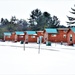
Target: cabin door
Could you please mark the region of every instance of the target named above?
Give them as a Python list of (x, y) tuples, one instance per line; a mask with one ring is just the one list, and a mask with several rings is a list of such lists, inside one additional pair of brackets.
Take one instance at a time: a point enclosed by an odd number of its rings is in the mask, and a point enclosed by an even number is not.
[(74, 35), (70, 34), (69, 39), (69, 40), (72, 44), (73, 40), (73, 36)]

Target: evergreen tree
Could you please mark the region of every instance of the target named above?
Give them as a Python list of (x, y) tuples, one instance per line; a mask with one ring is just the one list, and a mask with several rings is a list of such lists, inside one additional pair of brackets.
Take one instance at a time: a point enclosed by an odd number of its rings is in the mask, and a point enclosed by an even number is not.
[[(67, 17), (69, 21), (69, 22), (66, 23), (69, 25), (74, 25), (75, 23), (75, 17), (71, 17), (67, 16)], [(72, 12), (69, 12), (74, 15), (75, 15), (75, 8), (72, 8), (71, 7)], [(75, 7), (75, 5), (73, 6)]]
[(51, 24), (51, 28), (56, 28), (60, 27), (60, 22), (58, 18), (56, 17), (58, 16), (53, 16), (52, 19)]
[(56, 17), (58, 16), (55, 16), (51, 17), (51, 14), (46, 11), (44, 12), (42, 12), (38, 9), (36, 9), (32, 11), (30, 17), (29, 22), (29, 26), (31, 30), (44, 30), (46, 28), (55, 28), (60, 26), (60, 22), (58, 18)]

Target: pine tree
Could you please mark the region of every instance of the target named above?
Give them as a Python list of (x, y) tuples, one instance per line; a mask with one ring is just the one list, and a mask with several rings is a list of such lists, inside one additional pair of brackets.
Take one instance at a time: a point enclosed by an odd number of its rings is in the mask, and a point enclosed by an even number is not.
[[(67, 21), (67, 25), (74, 25), (75, 23), (75, 17), (71, 17), (67, 16), (67, 17), (69, 21), (68, 23)], [(71, 8), (72, 12), (70, 11), (71, 14), (75, 15), (75, 9), (73, 8)], [(75, 5), (74, 6), (75, 8)]]

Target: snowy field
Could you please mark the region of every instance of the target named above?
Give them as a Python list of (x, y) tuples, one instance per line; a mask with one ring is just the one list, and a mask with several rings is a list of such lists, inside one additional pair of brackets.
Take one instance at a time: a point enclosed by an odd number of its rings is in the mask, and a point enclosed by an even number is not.
[(0, 74), (47, 74), (45, 75), (50, 74), (56, 74), (54, 75), (58, 74), (56, 75), (60, 74), (58, 75), (63, 74), (75, 74), (75, 49), (74, 45), (72, 48), (72, 46), (68, 46), (57, 44), (52, 43), (52, 45), (50, 46), (46, 46), (45, 44), (41, 44), (40, 47), (40, 53), (38, 53), (39, 44), (33, 43), (31, 43), (25, 44), (25, 52), (24, 49), (24, 45), (22, 44), (19, 43), (21, 42), (16, 43), (6, 42), (0, 42)]

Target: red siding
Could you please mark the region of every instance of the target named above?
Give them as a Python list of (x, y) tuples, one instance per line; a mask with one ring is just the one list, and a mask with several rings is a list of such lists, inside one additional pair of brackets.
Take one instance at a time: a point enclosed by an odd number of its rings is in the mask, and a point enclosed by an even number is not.
[(42, 42), (44, 42), (44, 33), (43, 31), (37, 31), (37, 37), (42, 36), (43, 36), (42, 38)]
[[(53, 36), (52, 32), (51, 35), (49, 32), (48, 35), (48, 41), (55, 42), (62, 42), (60, 41), (65, 42), (67, 42), (67, 32), (64, 32), (64, 30), (58, 30), (58, 33), (54, 35), (56, 35), (57, 36)], [(63, 36), (66, 35), (66, 37)], [(45, 35), (46, 33), (43, 34)], [(45, 36), (44, 36), (44, 37), (45, 37)]]
[(24, 41), (25, 39), (25, 35), (17, 35), (17, 41)]
[[(9, 37), (7, 36), (5, 36), (5, 40), (8, 41), (19, 41), (17, 42), (24, 40), (25, 40), (25, 35), (16, 35), (15, 33), (11, 33), (13, 34)], [(16, 36), (16, 40), (15, 38)]]
[(11, 41), (11, 36), (5, 36), (5, 41)]
[(19, 41), (17, 42), (22, 41), (25, 39), (25, 35), (16, 35), (16, 33), (12, 33), (11, 37), (12, 41)]
[[(75, 33), (73, 32), (71, 31), (73, 30), (69, 30), (67, 37), (67, 43), (73, 43), (75, 44)], [(72, 34), (72, 42), (70, 40), (70, 34)]]
[(46, 41), (49, 41), (48, 37), (48, 33), (44, 32), (44, 42), (42, 43), (46, 43)]
[(28, 42), (37, 42), (37, 35), (28, 35)]
[(15, 39), (15, 35), (17, 34), (13, 33), (12, 33), (11, 37), (11, 41), (14, 41)]
[(56, 36), (52, 36), (52, 34), (48, 34), (48, 41), (55, 42), (59, 41), (57, 39), (57, 34)]
[[(37, 35), (28, 35), (28, 42), (37, 42), (37, 38), (40, 36), (43, 36), (42, 42), (46, 43), (45, 42), (47, 41), (56, 42), (62, 42), (60, 41), (70, 43), (70, 37), (69, 37), (71, 33), (73, 35), (72, 40), (73, 38), (72, 43), (75, 43), (75, 33), (70, 30), (67, 31), (69, 32), (64, 32), (64, 30), (58, 30), (58, 34), (57, 32), (56, 36), (51, 36), (54, 34), (49, 34), (45, 32), (41, 31), (39, 31), (38, 30)], [(8, 41), (15, 41), (15, 36), (17, 34), (13, 33), (12, 34), (9, 38), (9, 36), (5, 36), (5, 40)], [(26, 34), (24, 35), (17, 35), (17, 39), (16, 40), (19, 41), (25, 40), (26, 36)], [(66, 37), (62, 36), (65, 35), (66, 35)], [(48, 36), (47, 37), (47, 35), (48, 35)]]
[(37, 31), (37, 36), (40, 37), (38, 36), (43, 36), (43, 31)]
[[(67, 30), (66, 32), (63, 30), (59, 30), (57, 34), (56, 40), (58, 41), (56, 42), (62, 42), (60, 41), (64, 42), (67, 42)], [(63, 36), (66, 35), (66, 37)]]

